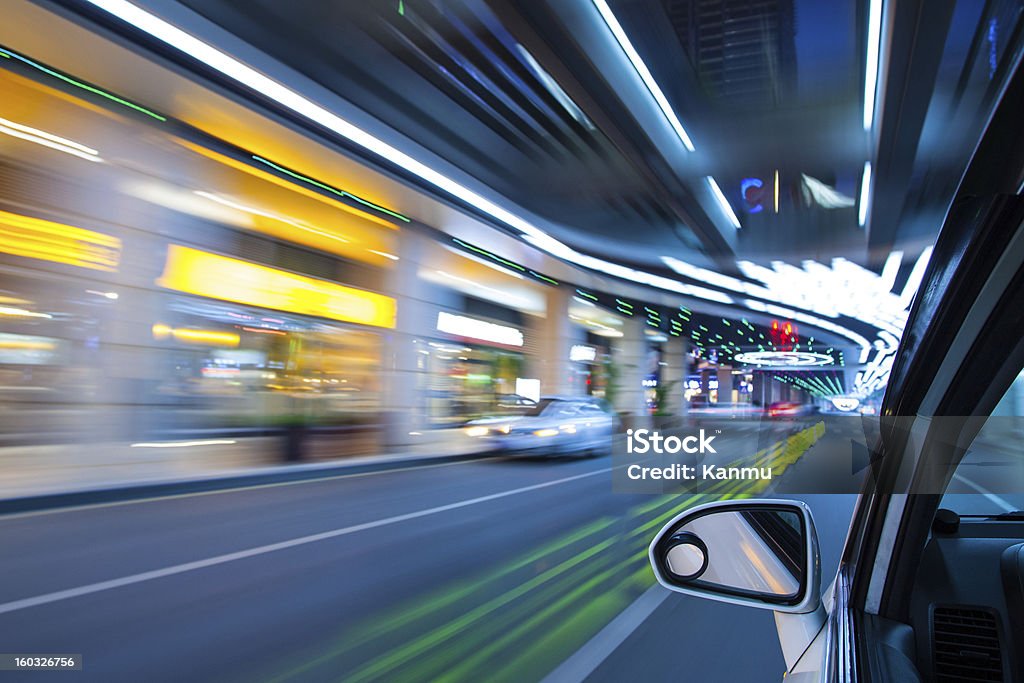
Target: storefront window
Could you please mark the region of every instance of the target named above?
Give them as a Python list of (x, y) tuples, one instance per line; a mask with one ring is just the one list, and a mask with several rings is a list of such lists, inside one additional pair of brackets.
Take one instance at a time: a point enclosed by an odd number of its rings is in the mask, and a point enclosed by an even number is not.
[(9, 435), (31, 426), (33, 442), (153, 438), (190, 430), (235, 427), (274, 427), (288, 421), (330, 425), (368, 424), (379, 418), (381, 395), (379, 335), (370, 331), (314, 319), (151, 290), (100, 284), (95, 280), (38, 273), (30, 276), (2, 271), (0, 278), (0, 415), (0, 428)]
[(439, 425), (459, 423), (471, 419), (499, 412), (508, 403), (502, 399), (515, 393), (516, 379), (522, 376), (524, 365), (523, 355), (515, 352), (475, 345), (447, 342), (428, 342), (430, 385), (427, 390), (429, 398), (428, 412), (432, 423)]
[(296, 420), (314, 424), (339, 425), (373, 422), (380, 408), (380, 344), (378, 334), (303, 317), (174, 296), (164, 322), (154, 324), (153, 336), (167, 365), (158, 389), (160, 394), (180, 397), (202, 412), (194, 417), (209, 425), (256, 426)]

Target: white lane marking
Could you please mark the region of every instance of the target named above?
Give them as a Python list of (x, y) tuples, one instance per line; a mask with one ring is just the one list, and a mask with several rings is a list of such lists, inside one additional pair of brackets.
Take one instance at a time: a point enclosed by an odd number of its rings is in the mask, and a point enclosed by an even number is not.
[[(468, 460), (393, 468), (320, 477), (303, 478), (287, 481), (208, 490), (158, 496), (143, 497), (125, 500), (60, 507), (16, 513), (0, 513), (0, 524), (7, 520), (44, 515), (50, 515), (99, 508), (114, 507), (201, 496), (220, 495), (270, 488), (333, 481), (343, 479), (390, 474), (434, 468), (455, 466), (498, 459), (492, 455)], [(136, 483), (141, 486), (158, 485), (169, 482), (163, 481), (143, 481)], [(218, 478), (189, 480), (185, 483), (199, 483), (216, 482)], [(245, 476), (250, 473), (244, 471), (225, 475), (226, 477)], [(41, 496), (50, 495), (42, 492)], [(58, 492), (52, 495), (62, 495)]]
[(656, 584), (646, 591), (579, 649), (543, 679), (541, 683), (580, 683), (589, 676), (661, 605), (672, 592)]
[(955, 474), (954, 478), (960, 481), (984, 496), (987, 499), (1002, 508), (1006, 512), (1012, 512), (1017, 510), (1018, 508), (1010, 503), (1005, 499), (997, 495), (990, 492), (975, 482), (959, 474)]
[(174, 575), (326, 540), (457, 509), (603, 474), (614, 469), (609, 467), (602, 469), (551, 481), (510, 490), (382, 519), (310, 535), (190, 562), (113, 579), (0, 604), (0, 615), (16, 611)]

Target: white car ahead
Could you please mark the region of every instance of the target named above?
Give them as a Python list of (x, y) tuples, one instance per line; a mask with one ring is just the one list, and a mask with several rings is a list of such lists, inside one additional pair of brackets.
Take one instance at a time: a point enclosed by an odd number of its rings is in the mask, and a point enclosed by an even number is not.
[(570, 455), (591, 456), (609, 450), (616, 423), (616, 416), (605, 408), (598, 400), (585, 397), (546, 396), (541, 398), (535, 406), (522, 414), (477, 419), (467, 423), (464, 431), (470, 438), (483, 439), (495, 450), (508, 453), (538, 456)]

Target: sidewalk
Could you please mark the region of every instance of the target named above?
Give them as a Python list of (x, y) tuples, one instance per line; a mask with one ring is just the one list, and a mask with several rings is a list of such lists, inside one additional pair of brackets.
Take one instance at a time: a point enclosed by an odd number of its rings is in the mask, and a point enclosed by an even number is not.
[[(426, 431), (414, 437), (419, 442), (409, 447), (381, 453), (369, 442), (354, 450), (357, 454), (338, 457), (339, 450), (329, 437), (316, 438), (310, 445), (308, 462), (283, 464), (281, 437), (217, 438), (130, 444), (122, 443), (67, 444), (0, 448), (0, 510), (11, 510), (10, 500), (52, 496), (57, 505), (64, 496), (104, 492), (109, 499), (113, 491), (130, 488), (153, 491), (166, 488), (170, 491), (178, 484), (204, 482), (202, 489), (242, 485), (250, 477), (254, 483), (279, 480), (309, 479), (341, 473), (412, 466), (416, 464), (461, 459), (480, 452), (480, 442), (468, 438), (458, 429)], [(353, 453), (352, 443), (346, 443), (346, 452)], [(99, 497), (82, 495), (83, 499)]]

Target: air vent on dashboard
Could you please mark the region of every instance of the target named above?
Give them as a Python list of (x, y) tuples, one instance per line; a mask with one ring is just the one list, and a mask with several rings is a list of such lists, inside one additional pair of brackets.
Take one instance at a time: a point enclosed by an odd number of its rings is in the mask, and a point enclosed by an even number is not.
[(962, 606), (935, 606), (932, 615), (933, 653), (935, 679), (938, 683), (1004, 681), (998, 628), (995, 614), (986, 608)]

